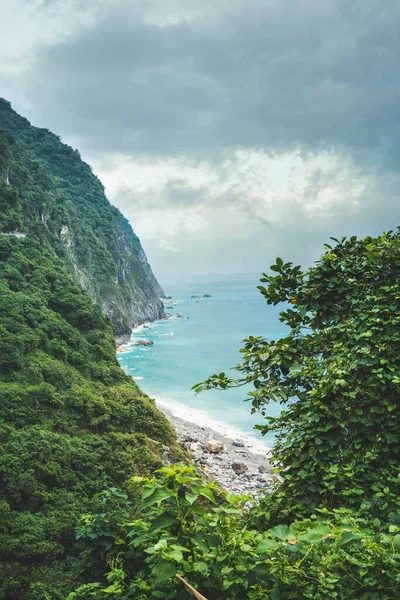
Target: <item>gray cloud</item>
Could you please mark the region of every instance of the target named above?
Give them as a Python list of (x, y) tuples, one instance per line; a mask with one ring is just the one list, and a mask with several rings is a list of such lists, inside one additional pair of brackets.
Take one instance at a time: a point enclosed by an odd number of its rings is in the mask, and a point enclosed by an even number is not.
[[(36, 110), (60, 128), (60, 112), (65, 135), (80, 132), (87, 149), (124, 151), (132, 153), (210, 153), (229, 147), (243, 146), (279, 150), (290, 148), (346, 147), (366, 160), (373, 149), (375, 164), (379, 157), (389, 166), (397, 168), (400, 133), (399, 110), (400, 91), (398, 34), (400, 23), (400, 5), (396, 0), (316, 1), (279, 0), (245, 2), (241, 0), (229, 4), (225, 2), (205, 3), (202, 10), (190, 11), (191, 1), (187, 3), (189, 18), (173, 22), (153, 23), (143, 19), (140, 3), (109, 5), (109, 10), (59, 43), (43, 47), (37, 53), (29, 82), (29, 93)], [(182, 8), (182, 1), (169, 5)]]
[[(15, 0), (21, 11), (14, 30), (2, 27), (0, 44), (7, 54), (0, 68), (8, 98), (35, 124), (52, 129), (77, 148), (93, 164), (109, 190), (111, 199), (126, 214), (141, 237), (156, 273), (264, 271), (277, 255), (309, 265), (330, 236), (379, 234), (381, 230), (394, 228), (400, 220), (399, 169), (400, 141), (400, 44), (400, 3), (396, 0), (226, 0), (86, 0)], [(264, 169), (271, 169), (271, 177), (263, 179)], [(294, 158), (296, 154), (303, 158), (299, 165)], [(289, 166), (298, 171), (293, 178)]]

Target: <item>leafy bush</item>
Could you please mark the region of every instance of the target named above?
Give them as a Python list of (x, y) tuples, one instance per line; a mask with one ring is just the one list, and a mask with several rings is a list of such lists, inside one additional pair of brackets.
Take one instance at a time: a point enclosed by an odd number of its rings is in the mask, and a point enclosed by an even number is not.
[(196, 391), (213, 387), (226, 388), (252, 383), (255, 388), (249, 394), (254, 410), (266, 415), (266, 405), (272, 401), (281, 403), (284, 408), (278, 417), (266, 417), (267, 424), (258, 427), (262, 432), (273, 431), (277, 435), (272, 458), (285, 481), (266, 504), (265, 511), (271, 518), (281, 521), (303, 516), (322, 506), (330, 509), (342, 506), (351, 507), (379, 518), (384, 515), (399, 519), (400, 473), (400, 326), (400, 231), (386, 233), (377, 238), (335, 240), (336, 246), (326, 245), (327, 251), (314, 266), (306, 272), (278, 258), (271, 269), (275, 274), (263, 274), (261, 292), (268, 304), (284, 304), (279, 319), (288, 326), (288, 334), (281, 339), (269, 341), (260, 337), (250, 337), (244, 341), (242, 364), (236, 367), (241, 374), (238, 380), (229, 379), (224, 373), (211, 376), (206, 382), (195, 386)]
[(310, 518), (288, 525), (278, 525), (262, 533), (248, 526), (246, 515), (240, 507), (245, 500), (233, 495), (223, 497), (212, 483), (205, 482), (192, 467), (178, 465), (159, 469), (155, 478), (134, 477), (128, 494), (112, 488), (101, 495), (103, 510), (97, 514), (85, 515), (77, 531), (77, 536), (82, 552), (82, 567), (89, 577), (98, 575), (96, 581), (82, 586), (68, 596), (68, 600), (106, 599), (145, 600), (152, 598), (185, 599), (189, 594), (175, 578), (175, 573), (181, 574), (210, 600), (237, 599), (265, 600), (338, 599), (388, 600), (395, 598), (400, 584), (400, 527), (393, 526), (385, 533), (377, 531), (361, 518), (355, 518), (349, 510), (319, 511)]

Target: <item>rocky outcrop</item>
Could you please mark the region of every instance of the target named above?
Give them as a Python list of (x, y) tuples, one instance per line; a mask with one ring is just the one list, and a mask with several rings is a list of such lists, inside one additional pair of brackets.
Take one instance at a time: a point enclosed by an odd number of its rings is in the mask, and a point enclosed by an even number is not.
[(149, 339), (143, 338), (144, 339), (140, 339), (132, 343), (133, 346), (151, 346), (155, 343), (153, 341)]

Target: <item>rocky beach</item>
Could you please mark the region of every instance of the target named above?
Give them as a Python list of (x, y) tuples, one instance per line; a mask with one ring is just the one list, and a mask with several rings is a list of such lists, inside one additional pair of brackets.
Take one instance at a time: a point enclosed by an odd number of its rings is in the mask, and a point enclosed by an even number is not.
[[(178, 441), (184, 449), (190, 453), (194, 463), (200, 466), (209, 478), (213, 479), (227, 491), (232, 493), (250, 495), (254, 500), (260, 494), (268, 493), (274, 483), (280, 481), (280, 476), (272, 473), (273, 468), (268, 459), (268, 449), (263, 453), (255, 452), (249, 439), (232, 439), (214, 429), (196, 424), (178, 417), (162, 404), (157, 406), (167, 417), (177, 432)], [(246, 505), (250, 507), (251, 499)], [(166, 460), (169, 453), (166, 451)]]
[[(268, 459), (269, 455), (269, 449), (262, 441), (246, 433), (211, 419), (202, 411), (194, 410), (170, 400), (155, 398), (157, 407), (163, 412), (176, 430), (178, 442), (191, 456), (194, 463), (198, 465), (206, 476), (213, 480), (227, 491), (242, 495), (247, 495), (254, 499), (261, 494), (268, 493), (274, 483), (280, 481), (280, 476), (271, 472), (273, 468)], [(131, 337), (120, 337), (117, 341), (117, 354), (129, 353), (135, 346), (153, 346), (153, 341), (147, 338)], [(151, 323), (141, 325), (133, 330), (133, 335), (142, 335), (153, 328)], [(168, 451), (166, 447), (164, 458), (168, 463)], [(181, 312), (175, 317), (184, 316)], [(137, 375), (134, 379), (143, 379)], [(251, 505), (250, 498), (247, 507)]]

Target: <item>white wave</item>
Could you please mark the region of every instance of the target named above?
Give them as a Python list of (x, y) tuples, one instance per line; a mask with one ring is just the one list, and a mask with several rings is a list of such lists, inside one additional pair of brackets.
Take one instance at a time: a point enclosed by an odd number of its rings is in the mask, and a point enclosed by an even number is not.
[(239, 439), (243, 440), (248, 448), (254, 453), (263, 454), (268, 453), (270, 449), (263, 440), (257, 438), (249, 432), (244, 431), (237, 427), (221, 421), (218, 421), (212, 417), (205, 411), (195, 408), (189, 406), (172, 399), (163, 397), (157, 397), (156, 404), (160, 410), (167, 409), (175, 416), (192, 423), (200, 427), (206, 427), (230, 439)]
[(135, 333), (143, 330), (144, 329), (149, 329), (152, 323), (150, 322), (146, 322), (142, 324), (133, 328), (132, 331), (132, 333)]
[(133, 376), (132, 378), (135, 380), (142, 380), (145, 379), (141, 376)]

